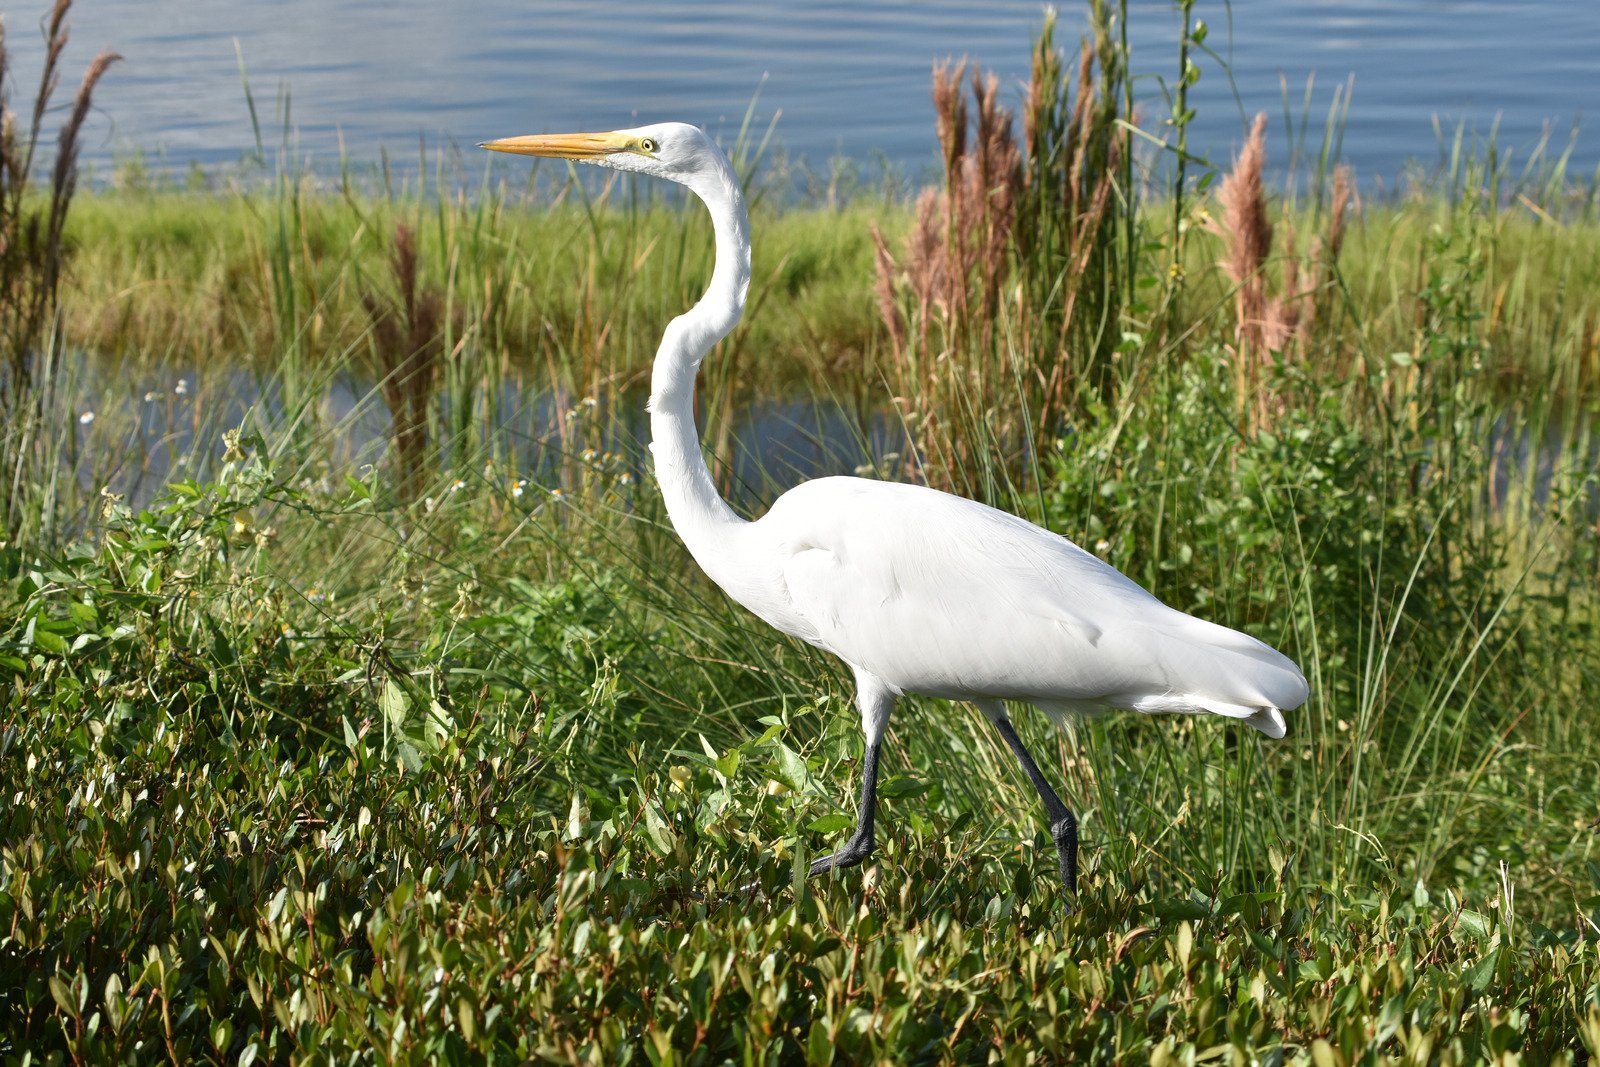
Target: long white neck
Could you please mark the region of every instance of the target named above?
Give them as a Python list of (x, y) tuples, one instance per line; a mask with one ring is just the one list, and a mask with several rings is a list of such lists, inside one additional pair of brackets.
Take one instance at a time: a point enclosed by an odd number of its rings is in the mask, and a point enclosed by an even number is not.
[(694, 383), (700, 363), (709, 350), (735, 327), (741, 317), (751, 274), (748, 217), (738, 182), (730, 167), (723, 163), (719, 173), (707, 175), (690, 186), (709, 208), (715, 232), (715, 265), (707, 291), (692, 309), (672, 321), (665, 330), (654, 362), (650, 403), (653, 454), (657, 476), (671, 522), (700, 566), (721, 584), (718, 563), (727, 560), (726, 543), (744, 523), (720, 497), (704, 459), (694, 419)]

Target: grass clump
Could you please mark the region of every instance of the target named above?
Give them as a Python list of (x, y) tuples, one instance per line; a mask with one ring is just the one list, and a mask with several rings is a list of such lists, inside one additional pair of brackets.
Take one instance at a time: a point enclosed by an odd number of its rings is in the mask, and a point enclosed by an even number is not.
[[(937, 705), (909, 708), (890, 729), (880, 862), (866, 873), (805, 881), (806, 864), (854, 821), (844, 802), (858, 743), (845, 681), (746, 627), (676, 563), (652, 575), (641, 557), (673, 548), (651, 516), (616, 527), (593, 501), (522, 510), (486, 491), (358, 565), (346, 555), (418, 521), (356, 484), (308, 489), (257, 440), (231, 436), (216, 481), (183, 483), (141, 512), (112, 500), (96, 541), (48, 558), (6, 549), (0, 663), (11, 675), (0, 718), (0, 926), (1, 1050), (57, 1050), (82, 1061), (372, 1058), (665, 1061), (1135, 1057), (1173, 1063), (1220, 1047), (1248, 1057), (1474, 1061), (1509, 1054), (1546, 1063), (1593, 1053), (1600, 1028), (1591, 807), (1571, 783), (1600, 773), (1592, 736), (1550, 711), (1519, 715), (1519, 697), (1594, 683), (1591, 629), (1554, 630), (1518, 613), (1478, 652), (1436, 634), (1444, 607), (1383, 603), (1394, 587), (1344, 535), (1378, 472), (1352, 456), (1335, 479), (1347, 494), (1282, 528), (1264, 516), (1328, 450), (1293, 434), (1247, 453), (1259, 504), (1220, 524), (1208, 479), (1231, 479), (1227, 464), (1167, 479), (1184, 530), (1149, 567), (1175, 602), (1198, 597), (1216, 618), (1273, 618), (1286, 595), (1317, 696), (1285, 746), (1262, 746), (1201, 725), (1119, 720), (1047, 747), (1086, 811), (1086, 890), (1070, 911), (1059, 897), (1049, 837), (1021, 819), (1027, 792), (982, 724)], [(1098, 462), (1162, 452), (1129, 436), (1062, 463), (1062, 517)], [(1218, 569), (1261, 568), (1253, 586), (1210, 581), (1186, 549), (1228, 542)], [(1262, 564), (1298, 550), (1318, 585), (1309, 595)], [(1190, 442), (1205, 432), (1207, 408), (1173, 398)], [(1460, 693), (1437, 689), (1436, 656), (1466, 672)], [(1428, 545), (1422, 521), (1390, 535), (1396, 552)], [(1374, 636), (1363, 615), (1397, 607), (1405, 615)], [(1396, 561), (1432, 590), (1429, 559)], [(1134, 516), (1094, 489), (1096, 515)], [(1136, 464), (1120, 493), (1148, 499)], [(311, 575), (304, 559), (345, 561)]]
[(899, 261), (875, 229), (878, 303), (891, 342), (884, 377), (923, 448), (921, 476), (938, 485), (956, 485), (957, 472), (979, 472), (998, 450), (1003, 476), (1015, 478), (1025, 466), (1031, 435), (1082, 411), (1085, 398), (1110, 398), (1115, 393), (1118, 327), (1129, 293), (1127, 242), (1135, 215), (1126, 173), (1125, 63), (1112, 43), (1112, 13), (1104, 3), (1090, 4), (1093, 41), (1083, 41), (1075, 78), (1065, 77), (1063, 56), (1054, 42), (1054, 14), (1049, 13), (1035, 47), (1018, 143), (1013, 112), (1000, 104), (998, 78), (972, 70), (968, 111), (965, 63), (934, 68), (933, 97), (943, 168), (943, 187), (923, 189)]
[(56, 0), (45, 24), (45, 58), (30, 116), (20, 120), (12, 105), (5, 28), (0, 20), (0, 362), (0, 419), (6, 426), (0, 437), (0, 464), (4, 469), (4, 525), (10, 530), (29, 524), (24, 510), (40, 503), (29, 482), (45, 478), (57, 455), (38, 456), (41, 447), (48, 451), (50, 434), (41, 432), (42, 397), (50, 388), (57, 336), (55, 314), (67, 252), (65, 228), (77, 185), (78, 139), (99, 81), (119, 55), (106, 49), (89, 63), (67, 118), (60, 127), (48, 188), (38, 193), (33, 188), (45, 115), (59, 82), (61, 58), (69, 38), (66, 19), (72, 0)]

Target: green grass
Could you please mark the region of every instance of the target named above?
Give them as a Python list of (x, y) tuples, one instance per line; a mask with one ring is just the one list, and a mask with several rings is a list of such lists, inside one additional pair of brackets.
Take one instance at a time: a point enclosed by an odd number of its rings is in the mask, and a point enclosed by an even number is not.
[[(393, 290), (388, 260), (395, 224), (409, 223), (418, 233), (423, 284), (443, 294), (458, 337), (467, 334), (516, 367), (542, 374), (553, 368), (574, 383), (636, 383), (647, 376), (661, 324), (697, 298), (711, 267), (710, 222), (655, 201), (627, 205), (567, 203), (556, 208), (494, 189), (471, 201), (424, 202), (319, 194), (306, 181), (258, 192), (87, 194), (75, 205), (69, 236), (76, 245), (66, 330), (71, 342), (99, 352), (201, 366), (262, 362), (279, 371), (287, 348), (346, 353), (364, 349), (371, 324), (362, 297)], [(761, 306), (741, 344), (758, 355), (765, 388), (791, 388), (864, 366), (878, 315), (862, 282), (871, 270), (870, 224), (881, 212), (860, 204), (836, 210), (759, 211), (753, 223), (761, 235), (752, 268)]]
[[(661, 325), (696, 297), (710, 266), (705, 220), (654, 199), (552, 204), (499, 187), (437, 200), (320, 193), (308, 180), (241, 192), (93, 193), (74, 205), (60, 360), (28, 426), (4, 438), (33, 517), (0, 540), (0, 1047), (5, 1062), (1093, 1062), (1367, 1063), (1584, 1062), (1600, 1054), (1600, 738), (1589, 707), (1600, 682), (1600, 544), (1595, 523), (1596, 276), (1592, 219), (1446, 189), (1362, 211), (1322, 292), (1314, 332), (1261, 361), (1261, 423), (1241, 427), (1233, 298), (1194, 200), (1179, 203), (1184, 269), (1171, 271), (1170, 202), (1140, 209), (1110, 389), (1082, 388), (1016, 467), (997, 459), (1005, 410), (961, 410), (945, 426), (974, 446), (960, 485), (1076, 539), (1178, 607), (1261, 636), (1303, 665), (1313, 694), (1277, 744), (1213, 721), (1115, 716), (1058, 733), (1024, 711), (1018, 727), (1083, 817), (1083, 894), (1064, 901), (1036, 799), (1000, 740), (970, 708), (908, 700), (888, 733), (876, 864), (808, 881), (807, 862), (850, 831), (860, 739), (847, 675), (836, 661), (769, 631), (710, 586), (672, 533), (642, 459), (624, 443)], [(898, 412), (915, 434), (918, 396), (885, 396), (870, 226), (898, 247), (910, 209), (861, 203), (841, 209), (759, 209), (751, 318), (707, 363), (701, 403), (715, 454), (737, 450), (747, 403), (795, 396), (838, 402), (857, 422)], [(415, 228), (423, 289), (439, 299), (445, 354), (417, 501), (399, 499), (367, 297), (392, 297), (394, 227)], [(954, 381), (980, 359), (1001, 404), (1028, 395), (1025, 314), (1004, 298), (985, 351), (934, 352)], [(757, 509), (793, 477), (779, 469), (740, 503)], [(335, 412), (329, 387), (354, 382), (356, 411)]]
[[(77, 249), (67, 281), (65, 333), (69, 343), (144, 366), (260, 367), (268, 377), (290, 375), (292, 364), (363, 364), (372, 325), (363, 298), (394, 290), (388, 263), (394, 226), (403, 221), (417, 230), (424, 285), (439, 293), (448, 310), (451, 338), (477, 355), (476, 377), (557, 380), (588, 395), (643, 385), (662, 323), (696, 299), (710, 268), (709, 227), (697, 212), (680, 212), (658, 202), (593, 210), (569, 202), (554, 208), (499, 190), (472, 201), (423, 202), (318, 194), (302, 182), (259, 193), (81, 193), (68, 232)], [(708, 366), (708, 394), (729, 383), (746, 396), (807, 390), (835, 394), (859, 406), (881, 393), (883, 332), (871, 290), (873, 224), (896, 246), (911, 220), (907, 207), (859, 202), (841, 209), (801, 208), (757, 211), (752, 315), (723, 360)], [(1501, 399), (1539, 398), (1593, 408), (1600, 386), (1600, 268), (1588, 253), (1600, 236), (1600, 223), (1581, 215), (1564, 222), (1519, 203), (1484, 216), (1480, 266), (1465, 297), (1483, 314), (1483, 369)], [(1338, 268), (1340, 291), (1321, 297), (1328, 314), (1306, 355), (1325, 369), (1343, 371), (1419, 347), (1416, 296), (1430, 284), (1431, 243), (1451, 225), (1451, 209), (1436, 198), (1366, 206), (1349, 230)], [(1227, 283), (1211, 268), (1221, 254), (1218, 240), (1195, 229), (1184, 244), (1188, 277), (1178, 318), (1185, 322), (1214, 320), (1230, 299)], [(1315, 234), (1315, 218), (1302, 213), (1295, 229)], [(1143, 214), (1153, 225), (1166, 216), (1157, 204)]]
[[(1052, 461), (1044, 518), (1101, 549), (1172, 601), (1275, 639), (1306, 666), (1315, 694), (1280, 745), (1201, 722), (1120, 718), (1052, 740), (1033, 717), (1022, 724), (1085, 815), (1085, 892), (1070, 911), (1054, 879), (1054, 852), (1027, 788), (991, 733), (965, 708), (915, 703), (895, 717), (883, 786), (883, 849), (875, 869), (782, 885), (848, 829), (858, 734), (838, 667), (754, 625), (695, 574), (646, 493), (622, 498), (615, 484), (559, 497), (481, 481), (415, 514), (385, 503), (377, 481), (307, 482), (302, 458), (235, 437), (214, 482), (179, 484), (160, 505), (136, 514), (112, 502), (95, 538), (56, 554), (7, 547), (0, 789), (7, 798), (0, 849), (0, 989), (8, 1057), (54, 1049), (83, 1060), (540, 1058), (561, 1061), (1185, 1059), (1198, 1054), (1318, 1062), (1582, 1058), (1600, 1039), (1600, 872), (1591, 825), (1600, 748), (1580, 709), (1600, 675), (1582, 543), (1547, 545), (1534, 577), (1483, 549), (1442, 550), (1434, 533), (1453, 487), (1387, 495), (1391, 453), (1336, 425), (1338, 404), (1305, 413), (1276, 440), (1232, 451), (1216, 393), (1227, 374), (1200, 362), (1114, 432), (1079, 433)], [(1158, 499), (1172, 526), (1151, 532)]]

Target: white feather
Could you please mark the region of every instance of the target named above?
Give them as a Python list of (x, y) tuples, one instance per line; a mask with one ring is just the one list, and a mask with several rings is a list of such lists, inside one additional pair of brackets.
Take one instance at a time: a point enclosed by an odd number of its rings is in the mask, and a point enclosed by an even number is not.
[(1271, 736), (1283, 736), (1283, 719), (1272, 710), (1296, 707), (1307, 698), (1306, 680), (1291, 661), (1253, 637), (1180, 613), (1068, 539), (985, 505), (921, 486), (829, 477), (802, 484), (784, 495), (764, 517), (742, 529), (734, 551), (740, 575), (718, 576), (731, 595), (773, 626), (831, 652), (900, 691), (959, 700), (1014, 699), (1068, 711), (1103, 706), (1141, 712), (1208, 712), (1242, 720)]

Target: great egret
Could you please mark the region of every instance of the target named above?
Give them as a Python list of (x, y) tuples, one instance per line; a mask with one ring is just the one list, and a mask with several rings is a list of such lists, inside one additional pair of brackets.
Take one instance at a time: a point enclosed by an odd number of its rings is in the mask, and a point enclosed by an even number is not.
[(739, 182), (726, 156), (702, 130), (688, 124), (666, 123), (609, 132), (509, 137), (480, 145), (494, 151), (566, 159), (667, 179), (690, 188), (708, 207), (715, 230), (715, 264), (707, 291), (693, 309), (669, 322), (654, 360), (650, 401), (652, 453), (670, 519), (695, 560), (728, 595), (775, 628), (839, 656), (854, 671), (865, 742), (858, 825), (844, 846), (811, 864), (812, 874), (859, 864), (873, 852), (876, 776), (884, 731), (897, 697), (909, 693), (973, 703), (994, 723), (1030, 778), (1046, 809), (1066, 889), (1076, 889), (1077, 824), (1013, 729), (1003, 701), (1029, 702), (1054, 715), (1118, 708), (1147, 713), (1210, 713), (1242, 721), (1274, 739), (1286, 733), (1282, 711), (1302, 704), (1308, 685), (1295, 663), (1255, 638), (1181, 613), (1065, 538), (995, 508), (922, 486), (846, 477), (819, 478), (790, 489), (757, 521), (744, 521), (720, 498), (705, 463), (693, 417), (694, 382), (702, 359), (740, 320), (751, 275), (748, 217)]

